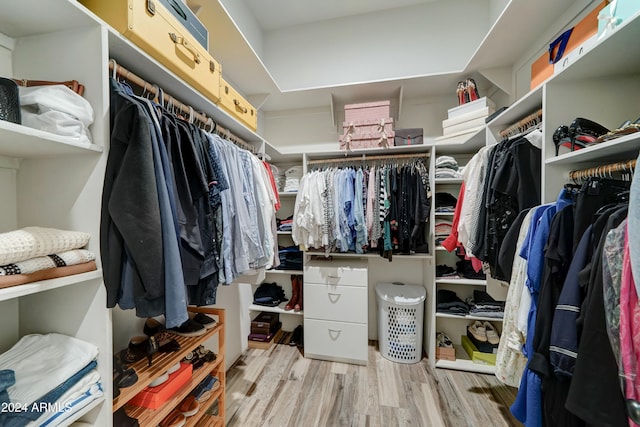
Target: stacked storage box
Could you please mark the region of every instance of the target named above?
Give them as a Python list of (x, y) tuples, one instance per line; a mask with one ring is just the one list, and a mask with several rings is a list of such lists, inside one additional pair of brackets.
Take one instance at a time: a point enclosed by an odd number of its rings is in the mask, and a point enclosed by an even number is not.
[(208, 31), (187, 6), (179, 2), (162, 0), (158, 3), (141, 1), (114, 0), (109, 2), (100, 0), (80, 0), (80, 2), (109, 24), (116, 30), (161, 63), (210, 100), (253, 131), (257, 130), (257, 110), (222, 77), (221, 66), (208, 52)]
[(485, 125), (485, 119), (495, 111), (495, 103), (485, 96), (474, 101), (463, 104), (448, 110), (448, 119), (442, 121), (443, 129), (443, 137), (449, 137), (476, 130)]
[(344, 134), (340, 137), (340, 149), (352, 149), (377, 148), (394, 145), (394, 141), (393, 120), (390, 116), (390, 100), (366, 103), (345, 105), (345, 120), (343, 123)]

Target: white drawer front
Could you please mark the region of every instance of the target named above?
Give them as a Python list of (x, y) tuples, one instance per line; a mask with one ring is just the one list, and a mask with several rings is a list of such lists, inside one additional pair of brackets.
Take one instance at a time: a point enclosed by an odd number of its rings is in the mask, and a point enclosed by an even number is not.
[(350, 286), (319, 284), (311, 284), (305, 283), (303, 295), (304, 297), (304, 307), (305, 319), (310, 318), (334, 321), (340, 321), (360, 323), (367, 323), (367, 308), (368, 304), (367, 297), (367, 288)]
[(305, 319), (304, 326), (304, 334), (305, 356), (319, 358), (326, 358), (330, 360), (360, 361), (366, 363), (368, 351), (368, 329), (366, 324), (345, 323), (311, 319)]
[(304, 271), (304, 281), (309, 283), (326, 284), (354, 286), (368, 286), (368, 277), (366, 263), (359, 262), (356, 266), (352, 265), (348, 265), (331, 263), (327, 263), (327, 265), (306, 265)]

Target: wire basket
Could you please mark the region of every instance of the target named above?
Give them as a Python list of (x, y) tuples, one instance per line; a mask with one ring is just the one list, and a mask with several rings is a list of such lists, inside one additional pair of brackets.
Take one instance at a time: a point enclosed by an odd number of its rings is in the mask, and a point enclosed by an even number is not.
[(18, 85), (13, 80), (0, 77), (0, 120), (12, 122), (17, 124), (21, 124), (21, 117)]

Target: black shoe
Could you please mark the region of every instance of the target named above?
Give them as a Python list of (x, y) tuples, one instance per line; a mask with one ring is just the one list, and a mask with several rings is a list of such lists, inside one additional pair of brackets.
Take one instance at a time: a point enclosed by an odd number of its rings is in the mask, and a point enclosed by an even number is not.
[(204, 326), (195, 320), (189, 319), (182, 324), (178, 327), (170, 328), (167, 330), (177, 335), (188, 337), (200, 336), (206, 333), (206, 330)]
[(144, 325), (143, 330), (144, 334), (148, 336), (153, 336), (165, 330), (165, 326), (157, 320), (153, 318), (147, 318)]
[(210, 329), (216, 326), (216, 320), (207, 315), (203, 313), (197, 313), (193, 318), (194, 321), (200, 324), (206, 329)]
[(298, 325), (293, 331), (291, 339), (289, 343), (290, 346), (297, 346), (301, 347), (302, 345), (303, 334), (303, 330), (301, 325)]

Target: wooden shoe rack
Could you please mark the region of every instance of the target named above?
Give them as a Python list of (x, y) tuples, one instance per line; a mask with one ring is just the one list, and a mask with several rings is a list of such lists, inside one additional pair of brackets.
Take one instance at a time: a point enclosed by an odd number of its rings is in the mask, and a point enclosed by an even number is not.
[[(189, 307), (189, 311), (203, 313), (216, 319), (216, 326), (208, 330), (205, 334), (195, 337), (186, 337), (176, 336), (176, 340), (180, 343), (181, 350), (170, 353), (156, 353), (153, 358), (152, 366), (148, 366), (147, 359), (143, 359), (131, 365), (135, 370), (138, 376), (138, 380), (133, 386), (121, 389), (120, 395), (113, 400), (113, 412), (124, 406), (126, 411), (129, 416), (137, 419), (141, 427), (155, 427), (181, 403), (206, 376), (210, 374), (218, 378), (220, 386), (214, 391), (206, 402), (200, 402), (200, 408), (197, 414), (187, 418), (186, 426), (206, 425), (211, 426), (225, 426), (225, 366), (224, 362), (225, 346), (225, 313), (224, 309), (202, 307)], [(131, 399), (148, 386), (152, 381), (161, 376), (171, 367), (200, 345), (217, 337), (218, 344), (215, 360), (194, 371), (190, 380), (178, 390), (168, 402), (156, 410), (135, 406), (129, 403)], [(218, 413), (214, 416), (207, 414), (207, 409), (213, 405), (218, 400)]]

